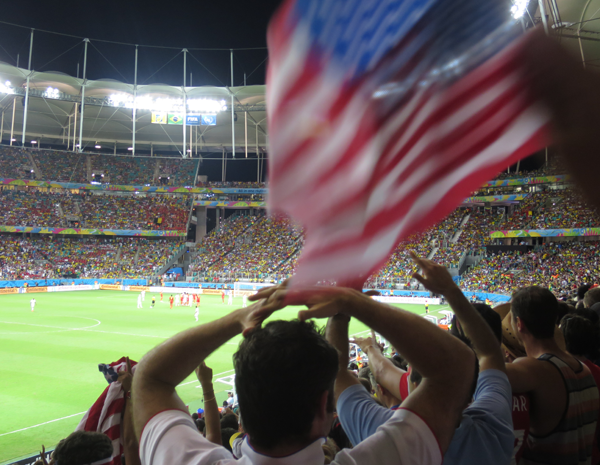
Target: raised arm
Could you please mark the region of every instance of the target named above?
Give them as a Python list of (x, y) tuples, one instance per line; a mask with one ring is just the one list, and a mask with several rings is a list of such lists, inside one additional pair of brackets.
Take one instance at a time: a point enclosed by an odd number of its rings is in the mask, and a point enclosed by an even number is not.
[(348, 331), (350, 318), (346, 315), (340, 314), (332, 317), (328, 320), (326, 331), (326, 338), (330, 344), (334, 346), (338, 352), (339, 367), (334, 386), (334, 394), (336, 403), (341, 393), (349, 387), (355, 385), (360, 384), (356, 376), (348, 371), (349, 353)]
[(356, 338), (355, 341), (363, 351), (367, 354), (371, 371), (377, 383), (388, 391), (398, 399), (403, 400), (400, 391), (400, 382), (402, 377), (406, 372), (396, 366), (387, 358), (382, 354), (381, 349), (373, 338)]
[(202, 362), (195, 371), (198, 379), (201, 384), (203, 393), (204, 414), (206, 430), (206, 439), (215, 444), (222, 445), (222, 441), (220, 420), (220, 416), (212, 382), (212, 369), (206, 366), (205, 362)]
[(421, 269), (424, 276), (414, 272), (413, 277), (423, 284), (430, 291), (444, 296), (457, 317), (479, 358), (480, 370), (494, 369), (505, 371), (505, 365), (499, 342), (494, 335), (490, 327), (470, 303), (455, 283), (445, 267), (437, 264), (430, 260), (418, 258), (412, 251), (410, 256)]
[(261, 308), (263, 302), (258, 302), (251, 306), (237, 310), (217, 320), (179, 333), (158, 346), (145, 355), (137, 367), (133, 381), (132, 398), (135, 430), (139, 440), (145, 423), (154, 415), (164, 410), (174, 409), (185, 410), (185, 405), (176, 392), (176, 387), (190, 374), (214, 351), (233, 337), (243, 332), (249, 331), (273, 313), (278, 308), (272, 305), (258, 316), (255, 312)]
[(403, 406), (419, 415), (429, 426), (437, 438), (443, 451), (447, 449), (468, 399), (475, 372), (475, 357), (472, 351), (463, 343), (421, 317), (413, 314), (375, 301), (355, 290), (342, 288), (316, 287), (305, 289), (259, 293), (259, 297), (269, 297), (264, 311), (280, 306), (282, 301), (292, 305), (307, 305), (310, 309), (299, 312), (299, 319), (318, 318), (326, 318), (342, 313), (358, 319), (387, 339), (423, 377), (421, 385), (405, 402)]

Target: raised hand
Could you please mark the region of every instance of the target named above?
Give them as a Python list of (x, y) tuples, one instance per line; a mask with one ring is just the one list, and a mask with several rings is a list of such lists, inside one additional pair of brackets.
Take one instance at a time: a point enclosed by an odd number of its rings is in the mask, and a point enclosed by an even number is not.
[(422, 284), (430, 291), (437, 294), (445, 295), (448, 293), (457, 289), (457, 287), (446, 268), (430, 260), (419, 258), (411, 250), (410, 255), (413, 261), (421, 268), (423, 275), (416, 272), (411, 275)]
[(204, 386), (212, 384), (213, 372), (211, 368), (207, 366), (205, 362), (203, 362), (196, 368), (195, 373), (201, 385)]
[(380, 351), (381, 351), (381, 347), (373, 337), (367, 337), (363, 338), (359, 337), (355, 337), (357, 338), (354, 338), (353, 342), (359, 346), (362, 351), (366, 353), (369, 349), (374, 348)]
[(126, 358), (126, 370), (119, 373), (118, 376), (117, 381), (121, 383), (123, 391), (127, 392), (131, 391), (133, 376), (130, 360), (127, 356)]

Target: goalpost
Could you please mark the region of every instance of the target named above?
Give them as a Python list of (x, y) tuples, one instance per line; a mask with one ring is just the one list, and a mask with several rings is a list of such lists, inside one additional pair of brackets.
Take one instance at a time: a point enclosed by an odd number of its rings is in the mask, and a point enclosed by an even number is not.
[(268, 283), (246, 282), (235, 282), (234, 284), (233, 297), (249, 296), (253, 295), (261, 289), (266, 287), (270, 287), (276, 285), (273, 283)]

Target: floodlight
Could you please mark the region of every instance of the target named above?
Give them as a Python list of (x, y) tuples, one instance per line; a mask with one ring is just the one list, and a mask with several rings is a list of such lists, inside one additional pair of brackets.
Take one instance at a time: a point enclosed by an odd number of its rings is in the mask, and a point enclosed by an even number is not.
[(522, 17), (525, 13), (526, 12), (529, 1), (530, 0), (513, 0), (513, 5), (510, 10), (512, 15), (514, 19), (518, 19)]
[(37, 144), (37, 141), (33, 140), (29, 142), (32, 144)]
[(99, 145), (95, 145), (96, 150), (97, 149), (101, 149), (101, 146)]
[(130, 151), (133, 151), (133, 147), (130, 147), (126, 150)]

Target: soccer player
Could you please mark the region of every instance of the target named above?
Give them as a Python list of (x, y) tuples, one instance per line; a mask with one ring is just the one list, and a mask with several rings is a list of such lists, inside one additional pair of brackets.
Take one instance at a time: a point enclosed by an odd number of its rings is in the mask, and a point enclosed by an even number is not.
[(145, 301), (145, 290), (143, 290), (142, 292), (141, 290), (142, 301)]
[(30, 304), (31, 310), (33, 313), (36, 303), (36, 302), (35, 298), (33, 298), (30, 300)]
[(181, 294), (179, 294), (179, 300), (178, 298), (179, 304), (177, 305), (181, 306), (183, 302), (183, 295)]
[(163, 302), (163, 293), (161, 290), (160, 295), (160, 302)]
[(152, 300), (151, 307), (149, 308), (153, 308), (156, 302), (156, 296), (152, 296)]
[(245, 295), (243, 295), (243, 302), (242, 307), (247, 307), (247, 296)]
[(425, 309), (427, 315), (429, 312), (429, 304), (427, 300), (425, 302)]
[(141, 292), (138, 296), (137, 303), (137, 308), (143, 308), (142, 303), (143, 297)]
[(196, 323), (198, 321), (199, 311), (199, 307), (197, 303), (194, 316), (195, 318)]
[(195, 294), (188, 294), (188, 305), (191, 307), (195, 301)]
[(228, 292), (228, 305), (232, 305), (233, 303), (233, 293), (230, 289)]
[(224, 305), (225, 301), (225, 291), (222, 290), (221, 294), (222, 298), (222, 302)]
[(173, 307), (174, 302), (174, 298), (172, 294), (169, 298), (170, 309), (174, 308)]

